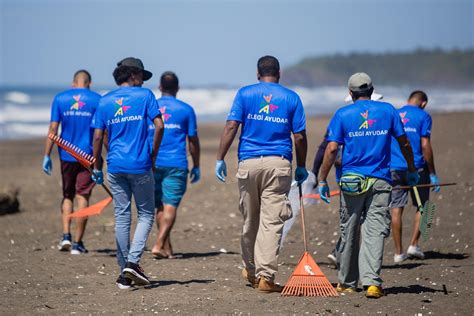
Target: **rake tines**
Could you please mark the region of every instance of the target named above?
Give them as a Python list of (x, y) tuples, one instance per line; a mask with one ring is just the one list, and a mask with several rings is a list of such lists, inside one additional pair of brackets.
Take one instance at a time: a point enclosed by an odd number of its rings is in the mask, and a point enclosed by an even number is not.
[(88, 154), (78, 147), (63, 139), (58, 136), (53, 134), (49, 134), (48, 137), (56, 144), (67, 152), (86, 168), (90, 168), (95, 161), (95, 158), (91, 155)]
[(337, 292), (308, 252), (304, 252), (304, 253), (290, 278), (284, 288), (281, 295), (284, 296), (315, 296), (330, 297), (339, 296)]
[(436, 208), (435, 204), (430, 201), (426, 201), (424, 206), (423, 207), (423, 208), (419, 210), (422, 212), (421, 216), (419, 229), (421, 234), (422, 238), (423, 241), (427, 241), (428, 237), (429, 231), (432, 226), (433, 221)]

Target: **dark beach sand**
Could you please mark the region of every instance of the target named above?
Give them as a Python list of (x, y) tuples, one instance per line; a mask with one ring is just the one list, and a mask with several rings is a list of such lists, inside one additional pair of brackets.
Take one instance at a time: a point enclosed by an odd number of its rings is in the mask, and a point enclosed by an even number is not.
[[(437, 203), (436, 223), (428, 242), (421, 244), (428, 258), (422, 261), (410, 260), (399, 266), (393, 266), (393, 247), (391, 239), (386, 241), (383, 275), (388, 296), (378, 300), (367, 300), (362, 292), (337, 298), (283, 298), (276, 294), (265, 295), (245, 286), (240, 277), (240, 241), (241, 217), (237, 208), (238, 196), (235, 174), (236, 168), (235, 145), (227, 158), (229, 175), (227, 184), (218, 183), (213, 174), (216, 148), (223, 124), (201, 125), (200, 130), (202, 149), (202, 180), (198, 185), (191, 186), (183, 201), (172, 237), (175, 252), (184, 254), (180, 260), (152, 260), (150, 253), (145, 254), (142, 261), (145, 270), (157, 283), (147, 289), (120, 291), (115, 284), (118, 270), (116, 265), (112, 207), (108, 207), (102, 215), (90, 219), (85, 241), (90, 253), (81, 257), (57, 252), (56, 245), (61, 232), (59, 205), (61, 197), (59, 165), (55, 151), (53, 176), (47, 177), (41, 170), (43, 140), (15, 141), (0, 142), (0, 186), (14, 185), (21, 188), (20, 199), (22, 212), (0, 217), (0, 292), (0, 314), (8, 315), (41, 313), (54, 314), (142, 314), (146, 313), (217, 314), (232, 313), (269, 314), (384, 314), (413, 315), (417, 313), (443, 315), (474, 315), (474, 260), (472, 256), (474, 232), (474, 191), (474, 113), (434, 114), (433, 143), (438, 173), (442, 182), (459, 182), (456, 187), (445, 188), (431, 199)], [(331, 282), (337, 282), (336, 271), (331, 268), (326, 257), (337, 238), (338, 212), (338, 199), (334, 197), (331, 205), (314, 205), (307, 208), (309, 248)], [(301, 235), (297, 221), (280, 256), (281, 265), (277, 280), (283, 284), (288, 278), (302, 252)], [(310, 148), (307, 163), (311, 166), (315, 148), (321, 140), (328, 118), (308, 120)], [(409, 207), (404, 214), (405, 226), (404, 245), (408, 245), (413, 208)], [(93, 192), (93, 203), (106, 195), (100, 187)], [(148, 243), (150, 247), (156, 235), (155, 228)]]

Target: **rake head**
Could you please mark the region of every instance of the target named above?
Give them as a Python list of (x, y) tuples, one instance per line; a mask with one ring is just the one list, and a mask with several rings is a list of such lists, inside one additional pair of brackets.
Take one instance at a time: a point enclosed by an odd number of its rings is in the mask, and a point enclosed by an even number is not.
[(88, 217), (94, 215), (99, 215), (112, 201), (112, 199), (113, 198), (109, 197), (95, 204), (91, 205), (88, 207), (76, 211), (70, 215), (68, 216), (71, 218), (79, 218)]
[(56, 144), (67, 152), (86, 168), (90, 168), (95, 161), (95, 159), (93, 156), (86, 153), (81, 149), (56, 135), (52, 134), (49, 134), (48, 137)]
[(304, 252), (304, 253), (290, 278), (284, 288), (281, 295), (284, 296), (312, 296), (335, 297), (339, 296), (337, 292), (308, 252)]
[(425, 204), (420, 211), (422, 212), (421, 215), (420, 225), (419, 228), (423, 242), (428, 240), (428, 234), (430, 229), (431, 229), (433, 221), (436, 208), (436, 206), (433, 202), (429, 201), (426, 201)]

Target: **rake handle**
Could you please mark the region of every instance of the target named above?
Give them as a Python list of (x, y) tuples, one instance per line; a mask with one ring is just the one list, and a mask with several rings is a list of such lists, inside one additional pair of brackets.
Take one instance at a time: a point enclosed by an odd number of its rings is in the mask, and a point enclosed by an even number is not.
[(413, 186), (405, 186), (393, 187), (392, 191), (393, 190), (400, 190), (404, 189), (404, 190), (408, 189), (421, 188), (429, 188), (439, 186), (450, 186), (457, 185), (457, 183), (441, 183), (439, 184), (421, 184)]
[(301, 219), (303, 235), (304, 249), (305, 252), (307, 252), (307, 241), (306, 236), (305, 221), (304, 208), (304, 204), (302, 190), (302, 185), (300, 184), (298, 184), (299, 197), (301, 214)]
[(414, 186), (413, 189), (416, 200), (418, 207), (423, 214), (423, 208), (419, 194), (418, 190), (416, 186)]

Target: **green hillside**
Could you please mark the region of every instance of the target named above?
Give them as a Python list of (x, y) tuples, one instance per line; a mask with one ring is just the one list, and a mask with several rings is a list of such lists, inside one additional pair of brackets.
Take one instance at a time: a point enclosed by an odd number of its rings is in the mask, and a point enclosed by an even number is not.
[(474, 87), (474, 49), (464, 51), (420, 50), (407, 53), (389, 53), (379, 54), (357, 53), (346, 55), (339, 55), (305, 58), (300, 62), (284, 70), (282, 77), (282, 83), (289, 85), (295, 85), (309, 87), (325, 85), (337, 85), (346, 84), (349, 76), (353, 73), (363, 71), (368, 73), (372, 78), (375, 85), (393, 85), (397, 86), (404, 85), (431, 86), (460, 87)]

